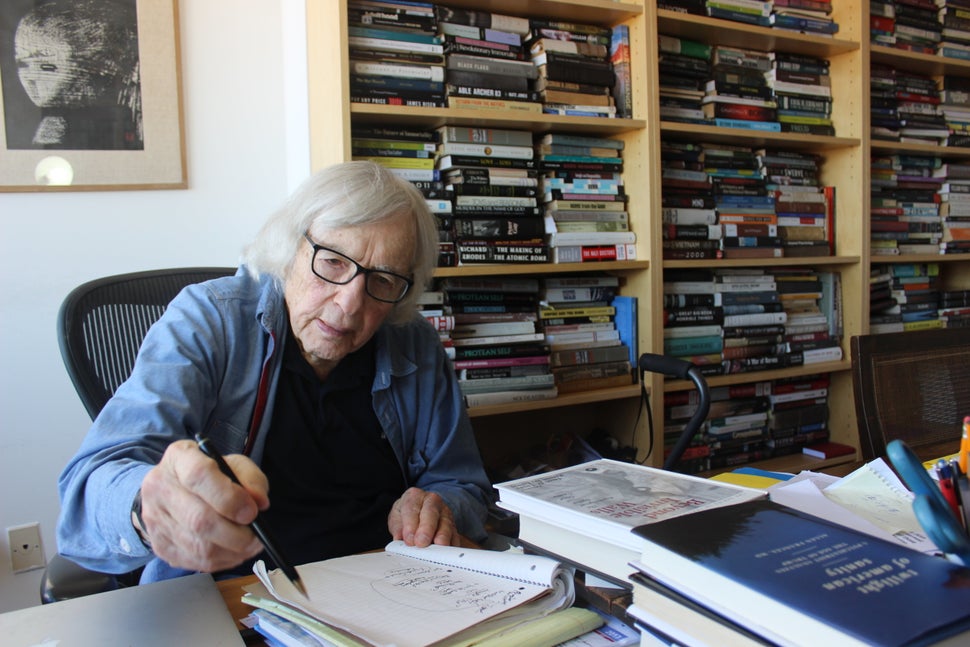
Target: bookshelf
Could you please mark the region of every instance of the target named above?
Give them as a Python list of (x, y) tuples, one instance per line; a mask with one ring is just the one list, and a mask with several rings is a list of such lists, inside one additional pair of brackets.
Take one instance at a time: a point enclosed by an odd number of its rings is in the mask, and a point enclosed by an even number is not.
[[(835, 37), (808, 35), (658, 9), (652, 0), (450, 0), (441, 4), (519, 16), (551, 18), (610, 26), (627, 25), (630, 30), (634, 100), (633, 119), (613, 119), (513, 114), (444, 108), (403, 108), (349, 103), (347, 0), (306, 0), (311, 168), (316, 169), (351, 158), (351, 124), (396, 123), (432, 129), (444, 125), (486, 126), (543, 132), (562, 131), (621, 139), (624, 143), (624, 179), (630, 199), (631, 228), (637, 233), (637, 261), (575, 264), (487, 265), (439, 268), (435, 276), (533, 276), (606, 271), (621, 276), (621, 292), (639, 297), (639, 352), (663, 352), (662, 287), (664, 270), (687, 267), (809, 267), (840, 272), (843, 292), (843, 361), (801, 367), (721, 376), (708, 379), (712, 386), (745, 383), (831, 371), (829, 423), (833, 440), (858, 446), (847, 339), (868, 332), (869, 212), (869, 158), (874, 149), (940, 153), (948, 157), (970, 157), (970, 149), (943, 149), (933, 146), (869, 141), (869, 64), (886, 61), (937, 75), (946, 73), (970, 76), (970, 64), (869, 45), (869, 3), (856, 0), (835, 0), (834, 18), (841, 27)], [(662, 138), (730, 143), (754, 147), (775, 146), (824, 154), (823, 184), (837, 186), (836, 255), (831, 257), (703, 261), (662, 261), (660, 143)], [(834, 100), (832, 114), (838, 136), (824, 137), (787, 133), (767, 133), (659, 120), (658, 41), (659, 33), (719, 44), (815, 55), (830, 60)], [(638, 446), (641, 460), (648, 443), (646, 413), (641, 411), (639, 385), (566, 395), (550, 401), (471, 408), (470, 413), (487, 462), (500, 460), (514, 445), (520, 447), (543, 441), (551, 429), (585, 434), (595, 427), (604, 428), (621, 443)], [(691, 389), (690, 384), (647, 373), (656, 448), (662, 447), (663, 393)], [(928, 257), (877, 257), (874, 262), (945, 262), (950, 286), (970, 287), (970, 260), (935, 255)], [(828, 467), (834, 461), (811, 461), (798, 455), (758, 462), (767, 469)], [(659, 467), (663, 454), (655, 449), (647, 463)]]

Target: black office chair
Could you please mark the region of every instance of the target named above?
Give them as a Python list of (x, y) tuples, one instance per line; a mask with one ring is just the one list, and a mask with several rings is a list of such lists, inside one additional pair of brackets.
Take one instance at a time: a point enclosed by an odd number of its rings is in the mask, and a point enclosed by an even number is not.
[[(59, 347), (68, 373), (85, 408), (93, 421), (118, 387), (130, 374), (139, 348), (149, 328), (162, 314), (169, 303), (183, 287), (211, 279), (235, 274), (236, 268), (207, 267), (152, 270), (105, 277), (82, 284), (70, 292), (61, 305), (57, 321)], [(59, 554), (50, 559), (39, 587), (42, 603), (49, 603), (136, 584), (139, 573), (116, 575), (91, 572)]]
[(662, 374), (680, 379), (688, 379), (692, 381), (698, 393), (698, 406), (682, 431), (675, 444), (665, 458), (663, 465), (664, 470), (673, 470), (708, 415), (710, 404), (710, 395), (708, 386), (698, 367), (691, 362), (674, 357), (644, 352), (639, 358), (640, 381), (644, 400), (648, 409), (648, 420), (651, 448), (653, 443), (653, 435), (652, 415), (649, 415), (649, 400), (646, 396), (644, 374), (648, 371)]
[(952, 453), (958, 447), (964, 416), (970, 415), (970, 330), (962, 327), (854, 336), (850, 342), (854, 399), (859, 431), (862, 458), (867, 461), (886, 455), (886, 446), (892, 439), (901, 439), (920, 456), (927, 459)]

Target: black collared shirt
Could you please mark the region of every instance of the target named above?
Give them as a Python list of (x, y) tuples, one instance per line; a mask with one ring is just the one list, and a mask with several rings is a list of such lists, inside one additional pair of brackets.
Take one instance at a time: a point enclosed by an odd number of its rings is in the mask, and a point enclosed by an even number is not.
[(393, 503), (404, 492), (406, 479), (373, 411), (371, 389), (375, 375), (374, 340), (343, 359), (322, 383), (302, 355), (292, 333), (288, 333), (284, 346), (284, 357), (271, 424), (261, 466), (269, 481), (270, 508), (263, 514), (265, 523), (278, 538), (284, 552), (295, 565), (384, 547), (391, 538), (387, 528), (387, 516)]

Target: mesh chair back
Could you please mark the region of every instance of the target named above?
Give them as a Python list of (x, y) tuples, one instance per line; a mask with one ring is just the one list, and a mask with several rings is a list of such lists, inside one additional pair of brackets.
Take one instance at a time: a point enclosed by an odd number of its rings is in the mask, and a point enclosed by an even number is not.
[(851, 338), (851, 352), (854, 395), (863, 459), (868, 460), (884, 455), (887, 442), (899, 438), (920, 454), (930, 457), (944, 455), (960, 440), (963, 416), (970, 415), (970, 330), (955, 328), (858, 336)]
[(236, 268), (176, 268), (131, 273), (97, 279), (78, 286), (63, 301), (58, 318), (58, 334), (62, 358), (82, 403), (93, 420), (118, 387), (130, 374), (139, 348), (149, 328), (162, 314), (171, 300), (187, 285), (234, 274)]

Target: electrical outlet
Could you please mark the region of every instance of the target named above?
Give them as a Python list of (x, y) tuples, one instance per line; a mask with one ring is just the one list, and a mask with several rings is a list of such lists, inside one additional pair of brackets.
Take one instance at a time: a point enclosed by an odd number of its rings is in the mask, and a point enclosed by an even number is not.
[(47, 563), (43, 547), (39, 523), (38, 522), (7, 528), (11, 567), (14, 574), (44, 567)]

